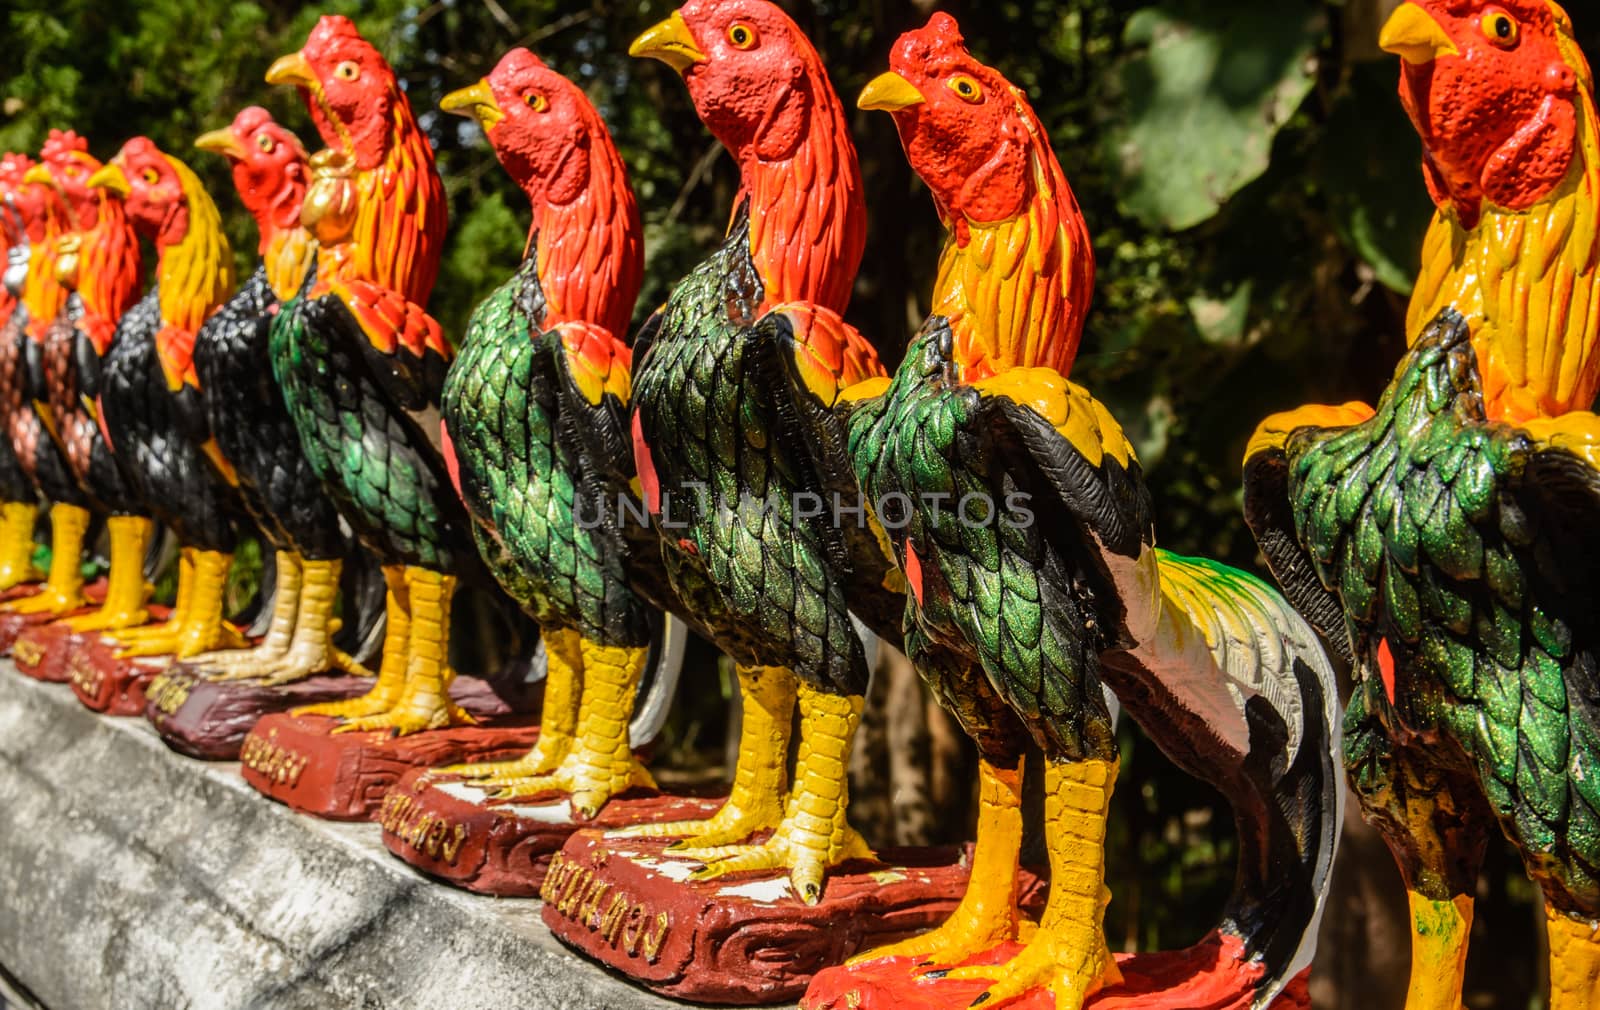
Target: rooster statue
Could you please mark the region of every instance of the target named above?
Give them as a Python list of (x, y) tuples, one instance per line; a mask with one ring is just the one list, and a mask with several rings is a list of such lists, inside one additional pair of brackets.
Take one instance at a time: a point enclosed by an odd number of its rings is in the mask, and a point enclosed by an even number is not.
[(1409, 1010), (1458, 1010), (1479, 865), (1494, 821), (1518, 849), (1547, 906), (1552, 1010), (1600, 1006), (1600, 641), (1594, 635), (1595, 516), (1600, 515), (1600, 419), (1588, 412), (1600, 387), (1600, 136), (1591, 75), (1564, 11), (1546, 0), (1416, 0), (1400, 6), (1382, 31), (1381, 45), (1403, 58), (1400, 95), (1423, 140), (1426, 181), (1438, 210), (1425, 242), (1422, 273), (1411, 304), (1410, 347), (1377, 406), (1304, 407), (1263, 421), (1246, 451), (1246, 516), (1274, 572), (1305, 615), (1354, 661), (1358, 683), (1346, 716), (1347, 766), (1366, 815), (1386, 838), (1408, 888), (1413, 923)]
[(347, 17), (324, 16), (301, 49), (274, 62), (266, 80), (299, 88), (327, 150), (313, 158), (314, 176), (301, 217), (320, 245), (317, 276), (277, 317), (271, 332), (271, 359), (308, 462), (359, 539), (381, 561), (388, 589), (383, 657), (377, 681), (368, 695), (298, 710), (345, 719), (337, 731), (388, 729), (402, 735), (471, 721), (449, 698), (454, 672), (446, 662), (452, 598), (459, 575), (481, 576), (469, 519), (448, 475), (440, 444), (439, 400), (451, 352), (437, 324), (422, 308), (436, 276), (446, 220), (446, 200), (430, 147), (390, 66)]
[(303, 200), (311, 179), (307, 156), (297, 137), (257, 106), (240, 111), (230, 126), (200, 136), (195, 146), (227, 157), (240, 198), (258, 226), (260, 265), (235, 296), (200, 329), (194, 352), (195, 370), (204, 399), (207, 425), (226, 469), (234, 475), (242, 504), (276, 554), (274, 606), (266, 636), (257, 648), (198, 656), (195, 663), (215, 671), (215, 679), (259, 678), (266, 685), (286, 684), (331, 669), (357, 673), (366, 672), (333, 643), (339, 625), (334, 616), (346, 548), (337, 514), (304, 453), (282, 394), (273, 378), (269, 348), (271, 321), (299, 289), (314, 265), (316, 245), (299, 221)]
[[(112, 630), (144, 622), (144, 558), (138, 548), (148, 541), (152, 522), (112, 459), (97, 420), (86, 401), (85, 391), (97, 388), (101, 356), (108, 350), (117, 322), (139, 299), (142, 285), (142, 257), (137, 238), (118, 198), (88, 184), (102, 164), (79, 143), (47, 143), (40, 162), (25, 178), (53, 189), (70, 217), (74, 230), (58, 239), (57, 275), (72, 294), (45, 334), (35, 396), (42, 401), (53, 441), (90, 510), (106, 517), (111, 545), (112, 568), (102, 609), (66, 621), (71, 630)], [(77, 556), (53, 557), (51, 579), (60, 583), (50, 612), (60, 613), (82, 603)]]
[[(0, 439), (0, 592), (27, 592), (27, 586), (43, 577), (32, 564), (35, 547), (33, 536), (38, 510), (37, 493), (28, 480), (7, 439)], [(0, 156), (0, 225), (7, 250), (4, 283), (0, 285), (0, 334), (4, 333), (13, 313), (17, 310), (26, 279), (33, 238), (42, 225), (30, 226), (29, 221), (41, 211), (44, 193), (25, 194), (22, 179), (35, 163), (24, 154), (6, 153)]]
[(498, 797), (526, 796), (558, 790), (569, 793), (576, 816), (589, 820), (615, 794), (654, 782), (631, 752), (627, 728), (650, 644), (650, 609), (629, 585), (627, 544), (618, 525), (588, 520), (615, 510), (605, 475), (627, 451), (630, 352), (623, 338), (641, 282), (644, 256), (640, 218), (624, 165), (599, 115), (580, 89), (524, 49), (514, 49), (480, 82), (444, 97), (442, 109), (476, 118), (504, 167), (525, 191), (534, 211), (523, 266), (476, 310), (445, 383), (442, 401), (447, 462), (470, 511), (480, 552), (500, 585), (539, 623), (549, 665), (537, 748), (520, 761), (458, 765), (446, 770), (480, 779)]
[(1106, 409), (1066, 377), (1079, 346), (1095, 269), (1087, 227), (1042, 127), (1020, 90), (968, 53), (954, 19), (942, 13), (896, 42), (889, 71), (868, 84), (858, 105), (892, 113), (910, 162), (929, 188), (950, 235), (940, 260), (931, 313), (895, 375), (847, 390), (850, 456), (869, 500), (878, 503), (911, 591), (906, 598), (907, 654), (979, 746), (981, 812), (970, 886), (955, 915), (940, 929), (861, 958), (900, 955), (951, 967), (1016, 937), (1022, 753), (1030, 737), (1042, 749), (1051, 891), (1038, 931), (1009, 964), (952, 968), (941, 977), (994, 980), (977, 1001), (1000, 1006), (1036, 988), (1049, 988), (1059, 1010), (1075, 1010), (1096, 990), (1121, 981), (1102, 931), (1106, 819), (1119, 758), (1102, 681), (1174, 761), (1224, 794), (1235, 806), (1241, 863), (1221, 933), (1240, 973), (1241, 1007), (1263, 1007), (1311, 960), (1342, 809), (1342, 774), (1336, 763), (1337, 699), (1332, 670), (1312, 631), (1271, 588), (1241, 571), (1155, 549), (1149, 499), (1133, 449)]
[[(858, 496), (842, 450), (845, 432), (830, 411), (841, 389), (884, 372), (872, 347), (841, 319), (864, 245), (865, 213), (859, 169), (839, 100), (813, 46), (790, 18), (768, 0), (693, 0), (633, 42), (631, 54), (657, 58), (681, 73), (701, 119), (739, 163), (741, 182), (725, 242), (676, 287), (635, 344), (633, 437), (637, 471), (674, 591), (736, 664), (744, 715), (732, 793), (710, 821), (640, 826), (638, 834), (688, 837), (671, 852), (706, 861), (700, 879), (749, 870), (785, 870), (802, 902), (817, 904), (827, 869), (869, 851), (847, 820), (847, 763), (869, 673), (864, 646), (851, 621), (851, 606), (877, 633), (898, 642), (898, 572), (869, 527), (830, 520), (830, 495), (852, 506)], [(783, 799), (790, 723), (798, 699), (801, 733), (794, 782)], [(738, 844), (768, 828), (773, 834), (757, 846)]]
[(155, 286), (120, 320), (102, 362), (99, 390), (93, 390), (102, 431), (125, 478), (151, 513), (173, 530), (181, 545), (178, 596), (168, 622), (116, 632), (127, 656), (175, 656), (184, 660), (218, 648), (244, 645), (243, 638), (223, 619), (224, 591), (236, 541), (239, 513), (237, 502), (216, 454), (202, 447), (204, 418), (193, 357), (196, 336), (204, 323), (228, 297), (233, 287), (233, 257), (216, 207), (190, 168), (144, 137), (134, 137), (88, 181), (121, 201), (136, 231), (153, 242), (158, 256)]
[[(69, 297), (56, 271), (63, 237), (83, 223), (73, 217), (81, 209), (69, 206), (34, 166), (24, 175), (18, 189), (27, 192), (30, 262), (20, 301), (0, 333), (0, 415), (4, 418), (11, 449), (30, 488), (50, 502), (52, 557), (48, 576), (37, 593), (2, 605), (12, 613), (62, 613), (82, 605), (81, 554), (90, 519), (87, 499), (65, 462), (52, 434), (39, 368), (44, 337)], [(40, 156), (46, 161), (87, 150), (87, 141), (72, 132), (52, 131)]]

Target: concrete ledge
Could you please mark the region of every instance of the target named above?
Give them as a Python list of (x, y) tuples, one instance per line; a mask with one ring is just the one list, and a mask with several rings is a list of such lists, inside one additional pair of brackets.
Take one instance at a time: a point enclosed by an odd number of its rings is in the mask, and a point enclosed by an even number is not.
[(83, 709), (66, 686), (31, 681), (0, 660), (0, 965), (52, 1010), (237, 1010), (326, 1010), (336, 1007), (461, 1010), (645, 1010), (681, 1006), (642, 992), (567, 953), (544, 929), (536, 901), (471, 896), (422, 877), (384, 851), (377, 825), (327, 823), (293, 813), (257, 795), (241, 780), (237, 764), (202, 763), (168, 751), (143, 720), (103, 718)]

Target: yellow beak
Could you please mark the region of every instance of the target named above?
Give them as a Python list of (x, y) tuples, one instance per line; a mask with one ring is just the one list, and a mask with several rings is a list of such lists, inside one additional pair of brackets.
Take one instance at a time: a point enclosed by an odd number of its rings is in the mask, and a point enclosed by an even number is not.
[(235, 160), (244, 160), (248, 155), (248, 150), (239, 141), (230, 129), (225, 128), (207, 132), (195, 140), (195, 148), (216, 153)]
[(131, 186), (121, 167), (114, 162), (106, 164), (94, 173), (87, 181), (88, 187), (104, 189), (122, 199), (126, 199), (131, 192)]
[(486, 133), (504, 118), (504, 114), (499, 106), (487, 81), (481, 80), (471, 86), (454, 91), (443, 97), (439, 105), (444, 112), (475, 118)]
[(632, 42), (629, 48), (629, 55), (638, 58), (653, 58), (668, 64), (681, 74), (694, 65), (705, 61), (706, 57), (695, 42), (693, 35), (680, 12), (674, 11), (668, 18), (647, 30)]
[(20, 181), (24, 184), (54, 185), (54, 181), (48, 169), (43, 164), (34, 164), (24, 175)]
[(306, 88), (315, 88), (319, 83), (315, 73), (306, 58), (299, 51), (278, 58), (269, 68), (265, 77), (267, 83), (277, 85), (293, 85)]
[(1382, 30), (1379, 41), (1380, 47), (1386, 51), (1401, 56), (1408, 64), (1425, 65), (1443, 56), (1459, 54), (1459, 49), (1436, 19), (1415, 3), (1408, 1), (1397, 8)]
[(891, 71), (881, 74), (868, 83), (857, 99), (857, 107), (864, 110), (876, 110), (892, 112), (900, 111), (925, 102), (925, 98), (916, 87), (897, 73)]

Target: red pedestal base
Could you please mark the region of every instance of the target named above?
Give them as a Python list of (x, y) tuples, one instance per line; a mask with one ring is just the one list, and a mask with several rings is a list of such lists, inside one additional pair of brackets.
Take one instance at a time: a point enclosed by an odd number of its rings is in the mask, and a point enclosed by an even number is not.
[(371, 679), (345, 676), (318, 676), (283, 686), (269, 687), (246, 681), (217, 682), (206, 679), (198, 669), (181, 663), (156, 677), (147, 688), (145, 716), (173, 751), (204, 760), (237, 760), (248, 733), (262, 717), (306, 705), (358, 696), (371, 689)]
[[(0, 610), (0, 653), (7, 654), (11, 653), (20, 636), (30, 629), (40, 627), (58, 620), (62, 615), (46, 613), (22, 614)], [(107, 584), (103, 578), (84, 587), (84, 593), (89, 602), (88, 606), (71, 611), (63, 616), (72, 617), (91, 612), (99, 607), (104, 599)], [(30, 586), (28, 591), (15, 596), (8, 595), (20, 586), (0, 596), (0, 603), (36, 595), (42, 584)]]
[(66, 655), (65, 664), (73, 691), (84, 705), (93, 711), (116, 716), (135, 716), (143, 714), (146, 704), (146, 689), (152, 679), (171, 665), (172, 656), (164, 656), (122, 659), (117, 654), (123, 647), (120, 643), (97, 634), (68, 635), (62, 640)]
[[(1125, 980), (1088, 998), (1083, 1010), (1250, 1010), (1263, 969), (1259, 962), (1245, 960), (1243, 942), (1235, 936), (1213, 932), (1195, 946), (1179, 951), (1116, 956)], [(989, 987), (988, 981), (917, 978), (915, 958), (889, 958), (852, 967), (837, 966), (818, 973), (800, 1004), (806, 1010), (964, 1010)], [(1309, 1010), (1308, 968), (1273, 1001), (1271, 1010)], [(1042, 987), (1007, 1005), (1007, 1010), (1055, 1010), (1054, 994)], [(1020, 943), (1007, 943), (965, 963), (972, 965), (1003, 964), (1023, 949)]]
[(11, 647), (10, 654), (19, 672), (25, 675), (42, 681), (64, 683), (73, 679), (69, 664), (71, 649), (69, 642), (74, 636), (63, 624), (55, 623), (28, 628), (21, 633)]
[[(17, 637), (10, 650), (10, 654), (19, 672), (38, 680), (65, 683), (73, 679), (75, 670), (79, 664), (73, 660), (73, 653), (81, 645), (92, 639), (98, 641), (100, 637), (97, 633), (81, 635), (72, 632), (59, 621), (26, 627)], [(169, 608), (150, 605), (151, 623), (163, 621), (169, 616)], [(85, 591), (103, 595), (103, 585), (98, 581)]]
[(383, 828), (383, 841), (392, 853), (419, 870), (472, 892), (507, 897), (536, 897), (552, 861), (575, 832), (587, 828), (602, 830), (636, 824), (706, 818), (722, 804), (720, 799), (685, 798), (639, 789), (612, 799), (593, 822), (573, 821), (569, 802), (563, 796), (539, 801), (491, 802), (467, 782), (419, 768), (407, 772), (385, 798), (376, 818)]
[(808, 907), (795, 897), (783, 873), (741, 874), (704, 882), (688, 880), (697, 863), (664, 855), (668, 841), (605, 838), (597, 831), (577, 832), (553, 862), (541, 892), (544, 921), (556, 936), (586, 956), (659, 993), (692, 1002), (746, 1005), (792, 1001), (804, 993), (814, 974), (855, 954), (936, 926), (953, 911), (967, 887), (968, 861), (959, 849), (887, 851), (878, 864), (864, 861), (838, 867), (828, 876), (820, 904)]
[(466, 761), (511, 759), (526, 753), (537, 742), (536, 716), (511, 713), (485, 682), (476, 678), (458, 677), (451, 694), (461, 707), (480, 720), (480, 724), (394, 737), (387, 732), (331, 733), (340, 724), (334, 719), (317, 716), (296, 717), (285, 713), (263, 716), (245, 739), (240, 754), (244, 777), (257, 791), (302, 812), (333, 820), (369, 820), (379, 809), (384, 796), (408, 769)]

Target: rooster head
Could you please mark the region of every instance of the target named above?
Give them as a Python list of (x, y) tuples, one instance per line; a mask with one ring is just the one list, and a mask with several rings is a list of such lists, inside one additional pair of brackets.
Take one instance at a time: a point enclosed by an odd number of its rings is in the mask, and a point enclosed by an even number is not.
[(127, 141), (115, 157), (87, 180), (89, 186), (102, 189), (123, 201), (126, 216), (136, 230), (161, 248), (181, 240), (188, 231), (188, 203), (182, 178), (173, 159), (165, 154), (149, 138), (138, 136)]
[(275, 121), (265, 109), (252, 105), (239, 112), (229, 127), (205, 133), (194, 142), (197, 148), (220, 154), (228, 159), (235, 185), (246, 208), (256, 220), (264, 238), (275, 231), (298, 228), (301, 205), (309, 180), (306, 151), (294, 133)]
[(869, 83), (858, 99), (858, 107), (891, 112), (911, 165), (930, 188), (946, 225), (968, 222), (984, 224), (1015, 218), (1034, 196), (1035, 178), (1033, 166), (1044, 138), (1026, 98), (999, 73), (969, 54), (954, 17), (939, 11), (924, 27), (902, 34), (890, 54), (890, 70)]
[(683, 77), (700, 118), (724, 146), (742, 162), (750, 155), (767, 162), (785, 160), (807, 135), (817, 92), (828, 85), (815, 48), (788, 15), (768, 0), (690, 0), (670, 16), (638, 37), (629, 48), (630, 56), (656, 58), (677, 70)]
[(1423, 141), (1425, 171), (1431, 195), (1440, 209), (1453, 208), (1464, 228), (1475, 227), (1485, 201), (1510, 210), (1525, 211), (1549, 196), (1567, 176), (1577, 156), (1580, 93), (1592, 87), (1592, 75), (1573, 39), (1569, 16), (1552, 0), (1408, 0), (1395, 11), (1381, 33), (1380, 45), (1403, 59), (1400, 97)]
[(563, 206), (579, 196), (590, 182), (590, 151), (597, 137), (606, 137), (604, 124), (583, 91), (525, 48), (515, 48), (504, 55), (488, 76), (472, 86), (447, 94), (440, 104), (445, 111), (473, 117), (483, 129), (505, 171), (526, 191), (536, 207), (546, 203)]
[(52, 131), (41, 151), (39, 163), (30, 170), (24, 181), (50, 187), (66, 213), (69, 228), (86, 230), (94, 226), (103, 192), (89, 186), (89, 180), (102, 166), (101, 162), (88, 153), (86, 140), (71, 131)]
[(0, 235), (6, 246), (17, 246), (42, 239), (45, 228), (44, 217), (52, 200), (50, 192), (27, 179), (37, 165), (27, 154), (8, 152), (0, 156)]
[(344, 16), (328, 15), (320, 19), (301, 50), (275, 60), (265, 76), (268, 83), (298, 86), (325, 145), (354, 160), (357, 168), (366, 171), (379, 167), (389, 150), (393, 108), (403, 100), (396, 77), (381, 53), (359, 33), (353, 22)]

